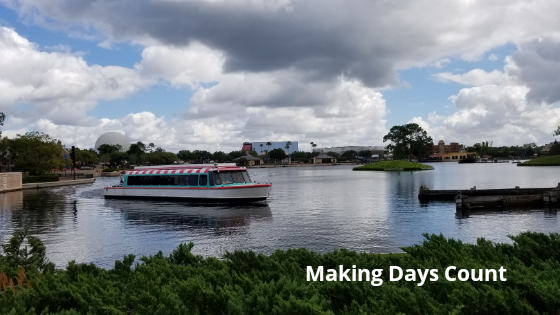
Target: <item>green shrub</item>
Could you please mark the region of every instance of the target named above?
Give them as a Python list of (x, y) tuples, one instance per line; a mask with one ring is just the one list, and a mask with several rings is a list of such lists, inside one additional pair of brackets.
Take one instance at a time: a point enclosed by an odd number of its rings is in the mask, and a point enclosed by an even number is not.
[(50, 182), (59, 181), (59, 176), (56, 174), (44, 174), (46, 175), (32, 176), (23, 176), (22, 179), (22, 183), (24, 184), (31, 183)]
[[(29, 289), (7, 289), (4, 293), (0, 292), (0, 314), (560, 314), (560, 234), (546, 234), (526, 232), (512, 238), (514, 244), (496, 244), (480, 238), (476, 244), (468, 244), (438, 235), (425, 235), (426, 240), (421, 244), (402, 249), (408, 254), (387, 254), (359, 253), (343, 249), (321, 254), (302, 249), (278, 250), (269, 256), (248, 251), (227, 252), (222, 259), (211, 257), (205, 258), (191, 253), (192, 244), (182, 244), (167, 257), (160, 252), (153, 256), (142, 257), (137, 264), (133, 255), (126, 256), (108, 271), (91, 264), (69, 263), (65, 269), (45, 269), (40, 280), (32, 277)], [(339, 281), (309, 282), (305, 279), (307, 266), (322, 266), (326, 269), (336, 268), (341, 265), (349, 269), (353, 264), (358, 268), (383, 270), (381, 286), (373, 286), (367, 281)], [(447, 281), (444, 276), (446, 266), (455, 266), (460, 269), (506, 268), (507, 281)], [(439, 279), (419, 286), (417, 281), (389, 281), (389, 266), (398, 266), (404, 269), (439, 269)]]

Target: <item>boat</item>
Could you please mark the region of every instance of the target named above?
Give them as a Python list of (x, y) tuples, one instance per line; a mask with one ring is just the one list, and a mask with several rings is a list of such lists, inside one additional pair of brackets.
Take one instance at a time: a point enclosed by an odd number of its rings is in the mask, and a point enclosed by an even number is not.
[(265, 200), (269, 195), (272, 183), (256, 183), (251, 180), (246, 168), (237, 166), (233, 163), (224, 163), (222, 164), (194, 164), (136, 167), (130, 171), (126, 171), (122, 176), (120, 184), (110, 187), (104, 187), (104, 198), (177, 200), (208, 202), (249, 202)]

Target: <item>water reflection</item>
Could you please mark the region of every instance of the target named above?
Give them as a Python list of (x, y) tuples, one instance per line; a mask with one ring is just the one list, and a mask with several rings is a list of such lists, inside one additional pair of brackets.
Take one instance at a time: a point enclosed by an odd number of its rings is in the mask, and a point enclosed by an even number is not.
[(249, 225), (253, 220), (270, 220), (272, 217), (272, 212), (268, 204), (264, 203), (258, 203), (243, 205), (224, 205), (198, 204), (175, 202), (142, 201), (132, 200), (112, 200), (105, 200), (105, 206), (119, 212), (122, 216), (123, 220), (132, 225), (166, 225), (178, 230), (210, 229), (217, 235), (229, 235), (233, 233), (243, 233), (244, 230), (238, 228)]

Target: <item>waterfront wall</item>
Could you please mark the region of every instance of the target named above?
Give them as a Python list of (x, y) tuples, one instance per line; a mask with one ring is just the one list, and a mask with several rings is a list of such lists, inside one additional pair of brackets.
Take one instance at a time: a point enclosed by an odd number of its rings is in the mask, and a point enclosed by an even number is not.
[(22, 188), (22, 173), (20, 172), (12, 172), (8, 173), (0, 173), (0, 193), (5, 192), (19, 190)]

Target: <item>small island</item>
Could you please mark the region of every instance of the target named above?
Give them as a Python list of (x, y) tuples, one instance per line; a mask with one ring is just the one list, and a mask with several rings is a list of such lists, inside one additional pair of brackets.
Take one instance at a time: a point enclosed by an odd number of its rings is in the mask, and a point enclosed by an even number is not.
[(382, 161), (374, 163), (353, 168), (353, 170), (360, 171), (409, 171), (430, 170), (435, 169), (431, 166), (418, 163), (411, 162), (398, 160), (394, 160), (392, 161)]
[(547, 156), (541, 157), (527, 161), (523, 163), (518, 164), (518, 166), (560, 166), (560, 155), (553, 155), (551, 156)]

